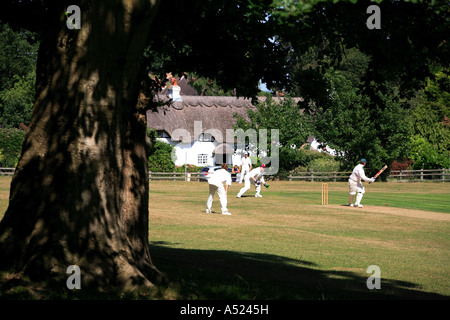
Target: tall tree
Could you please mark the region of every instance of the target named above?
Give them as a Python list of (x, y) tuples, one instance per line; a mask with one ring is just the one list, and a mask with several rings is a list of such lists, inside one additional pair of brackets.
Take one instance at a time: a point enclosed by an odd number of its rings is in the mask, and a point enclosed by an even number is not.
[[(149, 285), (161, 277), (151, 260), (148, 241), (148, 188), (146, 131), (145, 118), (138, 106), (140, 60), (150, 31), (151, 20), (157, 9), (157, 2), (151, 0), (129, 1), (47, 1), (44, 11), (40, 6), (35, 13), (45, 24), (38, 24), (43, 27), (36, 76), (36, 96), (32, 118), (23, 146), (22, 153), (11, 185), (10, 204), (0, 225), (0, 264), (2, 268), (14, 267), (24, 271), (34, 279), (66, 277), (65, 272), (69, 265), (78, 265), (83, 273), (81, 279), (84, 287), (103, 288), (113, 285), (129, 288), (138, 285)], [(69, 5), (77, 5), (81, 10), (81, 29), (68, 29), (65, 12)], [(12, 10), (27, 4), (11, 1)], [(35, 6), (42, 4), (31, 1), (28, 5)]]
[(417, 98), (413, 100), (411, 114), (414, 134), (411, 138), (411, 147), (408, 153), (408, 157), (412, 162), (412, 169), (446, 168), (450, 167), (450, 122), (448, 116), (450, 113), (450, 78), (447, 70), (441, 70), (436, 73), (435, 79), (429, 79), (425, 88), (419, 93)]
[(324, 77), (328, 94), (326, 102), (319, 106), (311, 116), (316, 130), (317, 136), (320, 140), (336, 150), (349, 170), (362, 157), (370, 158), (370, 168), (378, 168), (404, 156), (409, 142), (409, 137), (412, 133), (409, 118), (409, 113), (404, 103), (400, 102), (394, 87), (389, 91), (378, 90), (377, 98), (380, 103), (373, 104), (370, 97), (352, 84), (352, 81), (344, 77), (342, 73), (331, 68), (327, 72)]
[[(450, 62), (450, 45), (448, 39), (450, 27), (450, 9), (447, 0), (423, 1), (418, 0), (406, 1), (385, 0), (378, 3), (380, 11), (380, 29), (369, 29), (366, 24), (370, 16), (367, 12), (368, 7), (375, 2), (368, 0), (353, 0), (345, 1), (321, 0), (299, 1), (273, 0), (278, 7), (272, 14), (278, 18), (282, 26), (276, 40), (281, 42), (292, 52), (291, 56), (299, 55), (315, 47), (316, 58), (323, 63), (319, 67), (325, 63), (335, 66), (345, 57), (342, 53), (349, 48), (357, 48), (362, 52), (370, 57), (368, 68), (365, 79), (369, 83), (373, 81), (380, 83), (387, 81), (395, 81), (399, 87), (401, 96), (410, 96), (414, 94), (416, 89), (422, 87), (427, 76), (432, 76), (435, 63), (448, 66)], [(299, 36), (305, 34), (309, 36)]]
[[(151, 261), (148, 241), (148, 146), (146, 142), (145, 111), (151, 98), (140, 85), (147, 75), (146, 65), (150, 65), (156, 53), (169, 55), (174, 66), (187, 68), (172, 70), (169, 63), (166, 69), (178, 73), (193, 70), (204, 76), (219, 79), (224, 87), (236, 87), (242, 95), (250, 96), (257, 92), (257, 84), (268, 67), (264, 58), (273, 57), (273, 45), (269, 40), (271, 30), (264, 19), (271, 1), (256, 6), (240, 1), (202, 1), (198, 0), (163, 2), (160, 9), (156, 0), (73, 1), (65, 0), (27, 1), (9, 0), (3, 6), (0, 18), (39, 32), (41, 39), (36, 75), (36, 95), (31, 123), (23, 145), (22, 153), (12, 182), (9, 206), (0, 225), (0, 267), (25, 271), (32, 279), (65, 278), (67, 266), (78, 265), (83, 273), (81, 279), (84, 287), (105, 288), (111, 285), (127, 288), (139, 285), (150, 285), (162, 277)], [(68, 29), (66, 11), (69, 5), (77, 5), (81, 10), (80, 29)], [(150, 47), (142, 59), (149, 35)], [(157, 12), (161, 13), (152, 25), (152, 18)], [(243, 76), (236, 78), (236, 70), (240, 70)], [(167, 11), (171, 13), (173, 20), (168, 21)], [(251, 41), (256, 36), (261, 43)]]
[[(371, 30), (366, 25), (369, 15), (366, 10), (374, 2), (366, 1), (339, 1), (337, 6), (329, 1), (314, 1), (313, 7), (307, 2), (275, 1), (279, 7), (273, 14), (279, 16), (285, 26), (275, 39), (290, 52), (287, 60), (293, 91), (305, 99), (303, 107), (314, 114), (317, 136), (325, 143), (339, 150), (350, 168), (362, 156), (372, 158), (371, 164), (376, 167), (405, 155), (411, 131), (408, 125), (410, 107), (405, 102), (405, 98), (410, 98), (416, 91), (424, 86), (427, 77), (432, 77), (436, 65), (448, 66), (450, 62), (448, 35), (450, 31), (450, 10), (447, 1), (379, 1), (381, 28)], [(310, 37), (294, 36), (307, 33)]]

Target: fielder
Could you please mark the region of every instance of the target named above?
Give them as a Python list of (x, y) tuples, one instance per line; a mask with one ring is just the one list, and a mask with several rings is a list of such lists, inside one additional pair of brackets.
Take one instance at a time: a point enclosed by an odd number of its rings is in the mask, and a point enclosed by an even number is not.
[(248, 154), (246, 151), (243, 159), (242, 157), (242, 159), (240, 173), (240, 178), (239, 183), (242, 183), (243, 179), (244, 181), (244, 176), (251, 171), (252, 167), (252, 163), (250, 157), (249, 159)]
[[(206, 213), (211, 213), (211, 209), (215, 192), (218, 194), (221, 206), (222, 214), (225, 215), (231, 215), (227, 208), (227, 194), (228, 188), (231, 184), (231, 175), (228, 171), (228, 164), (223, 164), (221, 169), (215, 171), (213, 175), (208, 179), (209, 187), (209, 196), (207, 200), (206, 209)], [(224, 181), (226, 185), (224, 189), (223, 185)]]
[(262, 195), (260, 195), (261, 188), (261, 184), (263, 184), (267, 188), (268, 186), (265, 181), (263, 176), (264, 172), (265, 164), (261, 164), (261, 166), (252, 170), (248, 173), (245, 176), (244, 180), (245, 184), (243, 188), (241, 188), (241, 189), (236, 197), (237, 198), (241, 198), (241, 197), (244, 193), (250, 189), (251, 184), (254, 184), (256, 192), (255, 197), (262, 197)]
[[(365, 189), (362, 184), (362, 180), (370, 183), (375, 181), (375, 178), (367, 178), (364, 171), (364, 167), (367, 162), (364, 158), (360, 160), (360, 163), (353, 170), (348, 180), (349, 186), (349, 206), (354, 207), (362, 208), (361, 201), (365, 192)], [(353, 205), (353, 201), (356, 194), (356, 201)]]

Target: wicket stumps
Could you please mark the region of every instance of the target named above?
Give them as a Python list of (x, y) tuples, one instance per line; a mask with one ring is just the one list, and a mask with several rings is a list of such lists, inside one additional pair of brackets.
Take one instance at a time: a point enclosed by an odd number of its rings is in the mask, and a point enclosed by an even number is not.
[(328, 205), (328, 183), (322, 183), (322, 193), (321, 204), (324, 205)]

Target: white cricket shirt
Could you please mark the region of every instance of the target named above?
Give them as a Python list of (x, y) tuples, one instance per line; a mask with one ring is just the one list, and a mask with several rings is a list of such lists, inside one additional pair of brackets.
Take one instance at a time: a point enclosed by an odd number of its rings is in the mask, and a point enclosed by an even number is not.
[(245, 158), (246, 157), (242, 158), (242, 167), (243, 171), (245, 169), (249, 170), (250, 167), (252, 163), (250, 158), (249, 157)]
[(213, 185), (219, 187), (225, 182), (227, 185), (231, 185), (231, 175), (227, 170), (223, 169), (218, 169), (220, 170), (215, 171), (213, 175), (209, 178), (208, 183)]
[(359, 183), (361, 180), (361, 179), (366, 181), (369, 182), (372, 180), (366, 176), (364, 170), (364, 166), (363, 164), (359, 164), (353, 169), (352, 173), (349, 178), (351, 180), (353, 180)]
[(252, 178), (253, 178), (257, 181), (262, 181), (260, 182), (264, 183), (263, 172), (261, 172), (261, 167), (258, 167), (250, 171), (248, 175), (249, 179)]

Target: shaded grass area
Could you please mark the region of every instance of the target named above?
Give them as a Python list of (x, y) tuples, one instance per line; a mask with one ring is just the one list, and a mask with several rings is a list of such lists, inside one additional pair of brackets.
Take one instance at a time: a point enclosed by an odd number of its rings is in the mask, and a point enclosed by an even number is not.
[[(214, 199), (212, 215), (204, 212), (208, 191), (208, 184), (195, 182), (151, 182), (150, 187), (150, 235), (151, 253), (154, 264), (169, 277), (169, 283), (148, 291), (127, 293), (112, 291), (105, 293), (72, 292), (66, 289), (63, 283), (57, 291), (44, 284), (33, 284), (30, 291), (29, 280), (13, 273), (3, 273), (2, 299), (190, 299), (194, 300), (215, 299), (240, 300), (357, 299), (449, 299), (450, 295), (450, 227), (449, 219), (436, 220), (431, 217), (401, 216), (387, 213), (385, 203), (393, 207), (439, 212), (445, 217), (449, 212), (450, 184), (411, 184), (377, 183), (367, 185), (363, 204), (373, 207), (370, 212), (344, 206), (348, 200), (347, 183), (329, 183), (329, 206), (320, 206), (320, 183), (284, 182), (271, 182), (270, 189), (262, 191), (264, 198), (255, 198), (253, 188), (240, 199), (234, 198), (243, 185), (233, 184), (229, 190), (228, 207), (233, 216), (221, 216), (217, 194)], [(370, 275), (366, 270), (372, 264), (381, 268), (381, 290), (369, 290), (366, 283)], [(0, 176), (0, 218), (6, 209), (8, 189), (4, 178)]]
[(341, 270), (324, 270), (311, 262), (291, 259), (277, 255), (208, 250), (178, 249), (171, 247), (170, 243), (160, 243), (152, 243), (152, 253), (159, 258), (154, 261), (173, 276), (172, 281), (178, 282), (180, 289), (179, 294), (184, 299), (233, 300), (237, 299), (254, 300), (302, 300), (355, 299), (359, 300), (376, 299), (444, 299), (449, 298), (443, 295), (421, 291), (419, 285), (412, 282), (388, 279), (383, 279), (383, 290), (369, 290), (366, 285), (367, 277), (361, 271)]

